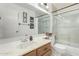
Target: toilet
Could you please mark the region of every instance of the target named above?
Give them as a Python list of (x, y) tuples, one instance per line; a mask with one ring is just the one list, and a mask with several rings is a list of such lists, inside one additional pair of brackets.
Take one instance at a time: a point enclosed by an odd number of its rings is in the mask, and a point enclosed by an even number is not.
[(54, 55), (58, 56), (56, 55), (60, 56), (63, 55), (66, 51), (66, 46), (62, 44), (56, 43), (54, 46)]

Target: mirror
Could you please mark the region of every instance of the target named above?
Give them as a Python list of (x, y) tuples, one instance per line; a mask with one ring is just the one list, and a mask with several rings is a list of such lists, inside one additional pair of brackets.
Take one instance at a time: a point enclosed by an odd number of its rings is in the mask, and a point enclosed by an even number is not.
[[(35, 9), (31, 6), (29, 4), (29, 8), (27, 4), (20, 4), (22, 3), (18, 4), (7, 4), (3, 3), (5, 4), (0, 4), (0, 39), (4, 39), (18, 37), (26, 35), (28, 36), (29, 35), (35, 35), (42, 34), (44, 32), (49, 32), (49, 28), (50, 20), (48, 19), (50, 19), (49, 15), (46, 14), (48, 13), (46, 13), (41, 10), (41, 11), (37, 9)], [(23, 7), (26, 5), (27, 8)], [(7, 7), (9, 8), (6, 8)], [(41, 16), (42, 15), (44, 16)]]
[[(0, 38), (1, 40), (4, 39), (18, 37), (27, 35), (28, 36), (32, 34), (33, 35), (37, 34), (37, 31), (35, 31), (37, 28), (33, 26), (37, 24), (35, 23), (34, 22), (35, 18), (35, 14), (34, 10), (30, 10), (26, 4), (23, 4), (27, 6), (27, 9), (26, 7), (22, 7), (24, 6), (18, 3), (16, 4), (11, 3), (11, 4), (2, 3), (1, 5), (0, 3)], [(36, 20), (35, 22), (37, 22)], [(6, 8), (7, 7), (9, 8)]]

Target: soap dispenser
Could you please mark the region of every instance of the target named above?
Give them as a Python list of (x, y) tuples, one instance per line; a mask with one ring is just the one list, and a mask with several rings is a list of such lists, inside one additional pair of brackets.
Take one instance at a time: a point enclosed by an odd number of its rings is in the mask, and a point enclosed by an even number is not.
[(31, 35), (29, 39), (31, 42), (33, 39), (33, 37)]

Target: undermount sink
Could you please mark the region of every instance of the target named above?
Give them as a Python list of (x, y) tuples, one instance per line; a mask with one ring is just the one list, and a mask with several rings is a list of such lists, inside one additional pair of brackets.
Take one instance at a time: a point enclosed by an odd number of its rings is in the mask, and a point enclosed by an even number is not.
[(29, 42), (21, 42), (17, 47), (22, 49), (27, 48), (27, 47), (32, 45), (38, 42), (32, 41)]

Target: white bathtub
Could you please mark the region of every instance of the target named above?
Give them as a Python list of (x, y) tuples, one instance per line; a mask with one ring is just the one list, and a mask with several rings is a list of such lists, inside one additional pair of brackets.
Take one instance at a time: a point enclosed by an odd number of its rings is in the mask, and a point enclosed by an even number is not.
[(54, 45), (55, 53), (55, 55), (62, 56), (62, 55), (65, 56), (79, 56), (79, 48), (72, 47), (70, 46), (57, 43)]

